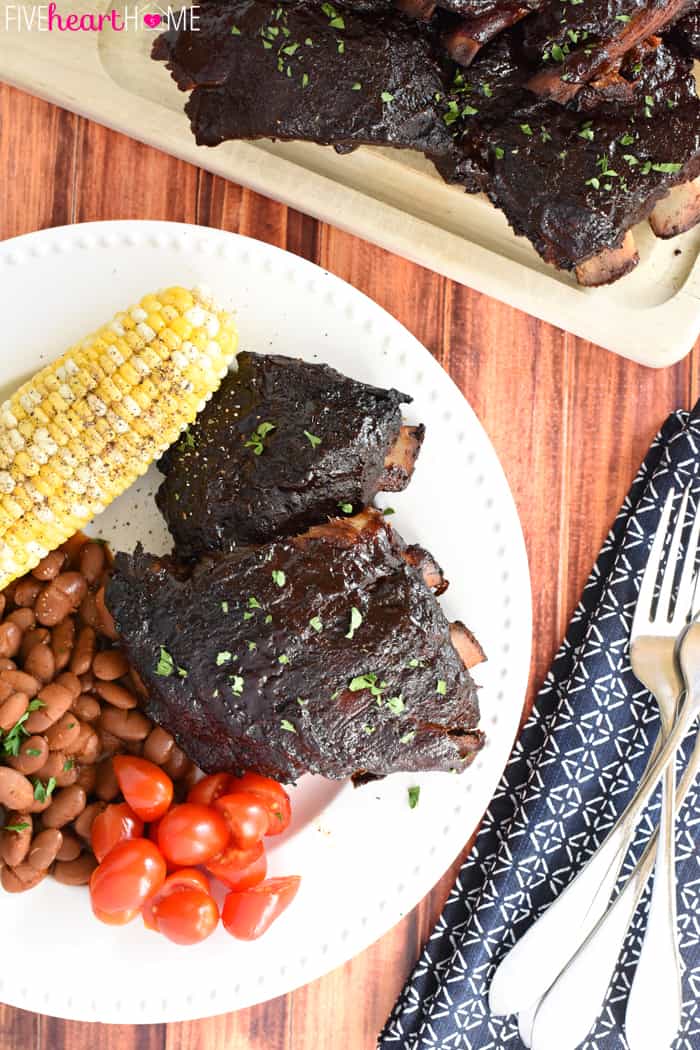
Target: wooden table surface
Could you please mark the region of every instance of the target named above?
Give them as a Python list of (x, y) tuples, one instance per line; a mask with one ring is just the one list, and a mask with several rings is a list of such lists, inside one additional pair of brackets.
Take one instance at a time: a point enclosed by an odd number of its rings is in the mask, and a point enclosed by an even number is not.
[[(0, 239), (66, 223), (114, 219), (158, 219), (197, 223), (235, 231), (275, 244), (325, 267), (375, 299), (420, 339), (455, 379), (479, 416), (498, 452), (517, 503), (529, 552), (534, 608), (533, 661), (527, 707), (548, 666), (598, 550), (655, 431), (671, 409), (690, 406), (700, 390), (698, 350), (669, 370), (649, 371), (338, 230), (0, 84)], [(379, 1031), (436, 920), (458, 867), (459, 861), (408, 917), (360, 956), (315, 983), (266, 1004), (225, 1016), (186, 1024), (111, 1027), (66, 1022), (0, 1006), (0, 1050), (298, 1050), (373, 1050)], [(42, 968), (60, 965), (59, 959), (36, 960)]]

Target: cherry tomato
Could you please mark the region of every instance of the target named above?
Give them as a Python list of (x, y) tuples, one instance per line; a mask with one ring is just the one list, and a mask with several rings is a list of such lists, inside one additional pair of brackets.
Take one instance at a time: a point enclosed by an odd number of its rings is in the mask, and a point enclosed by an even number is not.
[(216, 799), (229, 792), (232, 778), (226, 773), (216, 773), (204, 777), (195, 784), (190, 790), (187, 797), (188, 802), (206, 805), (212, 805)]
[(241, 892), (232, 892), (227, 895), (222, 912), (223, 925), (229, 933), (237, 939), (252, 940), (261, 936), (292, 901), (296, 894), (300, 883), (300, 877), (296, 876), (269, 879)]
[(188, 802), (174, 807), (159, 821), (158, 836), (158, 845), (166, 859), (179, 866), (188, 866), (204, 863), (224, 849), (228, 842), (230, 835), (228, 824), (222, 815), (214, 809), (204, 805)]
[(217, 856), (208, 861), (206, 865), (208, 871), (230, 889), (237, 890), (246, 889), (259, 883), (265, 878), (267, 871), (267, 862), (262, 841), (248, 850), (241, 850), (234, 847), (230, 847)]
[(230, 829), (232, 845), (242, 849), (250, 848), (258, 842), (266, 833), (269, 823), (267, 807), (260, 797), (247, 792), (241, 792), (225, 795), (214, 801), (214, 808), (220, 812), (226, 820)]
[(147, 839), (125, 839), (116, 844), (92, 874), (90, 881), (91, 902), (96, 912), (116, 913), (134, 909), (140, 909), (146, 900), (160, 889), (166, 876), (166, 867), (164, 859), (155, 845)]
[(127, 803), (120, 803), (107, 806), (94, 820), (91, 831), (91, 843), (93, 851), (98, 861), (102, 861), (116, 843), (125, 839), (142, 837), (144, 828), (143, 821), (135, 815)]
[(185, 945), (197, 943), (211, 935), (219, 922), (219, 912), (216, 902), (210, 894), (198, 888), (191, 887), (181, 889), (160, 899), (155, 908), (155, 920), (158, 931), (175, 943)]
[(136, 756), (118, 755), (113, 758), (113, 767), (121, 790), (127, 802), (138, 817), (145, 821), (153, 821), (162, 816), (168, 809), (172, 801), (173, 793), (173, 782), (165, 772), (152, 762)]
[(111, 925), (123, 925), (132, 921), (139, 913), (139, 909), (128, 909), (112, 913), (100, 910), (93, 905), (93, 913), (101, 922)]
[(147, 928), (157, 930), (155, 915), (155, 909), (159, 901), (171, 893), (184, 888), (193, 888), (202, 890), (209, 895), (210, 889), (210, 884), (205, 874), (195, 868), (183, 868), (175, 871), (167, 877), (158, 893), (148, 899), (145, 903), (142, 910), (143, 921)]
[(271, 836), (282, 833), (289, 826), (291, 819), (291, 801), (285, 789), (277, 781), (254, 772), (247, 772), (240, 777), (231, 776), (228, 791), (233, 794), (242, 791), (258, 796), (264, 801), (268, 811), (269, 823), (266, 835)]

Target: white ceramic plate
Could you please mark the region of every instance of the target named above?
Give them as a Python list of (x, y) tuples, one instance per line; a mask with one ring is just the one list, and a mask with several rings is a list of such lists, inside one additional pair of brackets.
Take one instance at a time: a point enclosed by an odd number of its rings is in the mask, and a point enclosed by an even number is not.
[[(385, 311), (341, 280), (286, 252), (234, 234), (192, 226), (155, 222), (117, 222), (80, 225), (41, 232), (0, 244), (0, 282), (3, 310), (9, 318), (0, 355), (0, 397), (6, 396), (22, 380), (145, 293), (172, 284), (207, 283), (222, 304), (237, 311), (242, 348), (282, 353), (325, 362), (356, 378), (413, 394), (408, 420), (425, 422), (428, 434), (408, 492), (391, 496), (395, 525), (408, 541), (422, 541), (445, 567), (451, 586), (442, 601), (449, 616), (462, 618), (477, 634), (490, 658), (475, 674), (481, 685), (482, 723), (490, 741), (471, 769), (461, 776), (436, 773), (392, 776), (359, 789), (306, 776), (293, 791), (293, 823), (286, 835), (270, 840), (270, 873), (303, 875), (301, 889), (292, 907), (259, 942), (234, 942), (222, 929), (200, 946), (182, 950), (136, 924), (114, 929), (93, 920), (84, 888), (68, 888), (48, 880), (23, 897), (0, 894), (0, 924), (11, 964), (0, 967), (0, 998), (8, 1004), (68, 1018), (123, 1023), (175, 1021), (226, 1012), (274, 997), (322, 975), (364, 949), (405, 915), (439, 879), (473, 831), (489, 801), (504, 766), (518, 726), (529, 668), (531, 621), (529, 574), (521, 530), (507, 482), (488, 438), (460, 391), (422, 345)], [(168, 536), (152, 498), (160, 476), (154, 468), (87, 530), (106, 537), (114, 548), (131, 549), (138, 538), (156, 554), (168, 548)], [(421, 786), (419, 806), (409, 809), (407, 787)]]

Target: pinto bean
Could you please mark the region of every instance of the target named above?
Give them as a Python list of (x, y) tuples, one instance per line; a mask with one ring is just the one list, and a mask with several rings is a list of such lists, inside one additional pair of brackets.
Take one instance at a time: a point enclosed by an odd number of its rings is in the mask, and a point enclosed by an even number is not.
[(5, 622), (9, 622), (13, 623), (20, 628), (23, 632), (32, 629), (36, 626), (36, 618), (32, 608), (20, 608), (10, 613)]
[(95, 680), (91, 670), (79, 676), (81, 687), (81, 691), (84, 693), (89, 693), (93, 691), (95, 684)]
[(153, 762), (158, 765), (164, 765), (171, 755), (175, 745), (172, 735), (161, 727), (155, 726), (145, 740), (143, 753), (145, 758)]
[(16, 663), (8, 658), (0, 658), (0, 670), (11, 670), (16, 669)]
[(12, 729), (27, 711), (29, 704), (29, 697), (25, 694), (17, 692), (11, 695), (8, 699), (4, 700), (0, 706), (0, 729), (6, 732)]
[(63, 686), (55, 682), (43, 687), (39, 693), (38, 699), (42, 702), (44, 706), (31, 713), (25, 727), (29, 733), (41, 733), (65, 714), (72, 702), (72, 694)]
[(41, 590), (41, 583), (35, 578), (28, 576), (19, 581), (15, 591), (15, 604), (19, 607), (33, 607), (37, 597)]
[(0, 627), (0, 657), (12, 659), (19, 651), (22, 640), (22, 631), (16, 623), (5, 621)]
[(27, 631), (23, 637), (20, 652), (21, 661), (25, 661), (34, 647), (39, 644), (47, 644), (50, 640), (50, 632), (47, 628), (41, 627), (37, 627)]
[(100, 723), (104, 729), (125, 742), (142, 741), (148, 736), (151, 728), (151, 723), (140, 711), (132, 710), (122, 710), (105, 704), (102, 712)]
[(75, 860), (80, 854), (82, 850), (82, 844), (73, 833), (63, 828), (62, 833), (62, 843), (56, 855), (56, 860), (63, 862)]
[(0, 681), (5, 682), (12, 687), (14, 691), (24, 693), (31, 698), (35, 697), (39, 693), (40, 687), (40, 683), (33, 675), (17, 670), (8, 670), (0, 672)]
[[(5, 826), (0, 834), (0, 856), (4, 863), (12, 867), (24, 861), (30, 848), (33, 831), (33, 825), (32, 818), (29, 814), (16, 811), (11, 811), (6, 815)], [(18, 831), (8, 830), (9, 827), (20, 828)]]
[(25, 660), (24, 665), (25, 671), (47, 685), (55, 677), (56, 666), (54, 653), (49, 645), (34, 645)]
[(72, 611), (73, 607), (69, 596), (55, 586), (55, 579), (44, 586), (35, 603), (35, 612), (38, 622), (44, 626), (54, 627), (66, 618)]
[(79, 608), (79, 617), (82, 624), (96, 630), (100, 628), (100, 616), (97, 604), (96, 595), (94, 591), (88, 591)]
[(0, 766), (0, 804), (7, 809), (22, 812), (28, 811), (34, 801), (34, 789), (32, 783), (23, 774), (8, 766)]
[(174, 781), (180, 779), (187, 775), (192, 769), (192, 764), (183, 751), (175, 744), (163, 768)]
[(98, 591), (96, 595), (96, 602), (99, 619), (99, 628), (104, 635), (112, 640), (118, 640), (119, 636), (114, 620), (105, 603), (105, 588), (103, 585)]
[(24, 892), (34, 887), (46, 877), (46, 872), (37, 872), (27, 864), (19, 865), (17, 869), (9, 867), (3, 867), (0, 876), (0, 881), (4, 890), (10, 893)]
[(88, 796), (94, 793), (96, 781), (96, 772), (95, 765), (81, 765), (76, 767), (78, 770), (78, 775), (76, 779), (76, 783), (83, 788)]
[(89, 843), (92, 825), (97, 816), (106, 808), (106, 803), (102, 801), (96, 801), (86, 806), (82, 813), (76, 819), (73, 824), (73, 828), (78, 835)]
[(100, 703), (94, 698), (86, 694), (82, 694), (72, 703), (72, 709), (79, 718), (84, 722), (94, 722), (99, 718), (101, 711)]
[(83, 788), (75, 784), (55, 792), (51, 804), (44, 813), (42, 818), (44, 827), (53, 828), (60, 828), (76, 819), (84, 809), (86, 804), (86, 794)]
[(63, 770), (68, 757), (65, 753), (58, 751), (50, 751), (44, 764), (37, 772), (37, 779), (47, 783), (50, 778), (56, 779)]
[(97, 681), (95, 684), (95, 690), (98, 694), (102, 698), (113, 706), (123, 710), (127, 710), (137, 707), (138, 703), (136, 696), (123, 686), (115, 682), (109, 681), (110, 682)]
[(63, 861), (57, 861), (54, 867), (53, 876), (57, 881), (69, 885), (83, 885), (88, 883), (93, 871), (98, 865), (93, 853), (85, 852), (73, 860)]
[(80, 728), (80, 733), (76, 740), (67, 748), (67, 753), (79, 759), (82, 764), (89, 765), (97, 761), (101, 750), (101, 745), (100, 738), (92, 727), (85, 723), (81, 723)]
[(79, 678), (71, 672), (64, 672), (57, 677), (56, 682), (70, 692), (73, 700), (77, 699), (82, 691), (82, 687)]
[(0, 592), (0, 618), (4, 613), (7, 601), (6, 597), (4, 593)]
[(89, 671), (92, 665), (96, 647), (96, 634), (94, 628), (90, 626), (83, 626), (79, 632), (77, 638), (70, 660), (70, 668), (71, 672), (79, 676)]
[(55, 777), (57, 787), (61, 788), (70, 786), (77, 783), (80, 770), (78, 765), (74, 758), (70, 756), (65, 756), (62, 767)]
[(7, 761), (12, 767), (26, 776), (32, 775), (42, 768), (48, 758), (49, 751), (47, 742), (43, 735), (34, 735), (23, 740), (17, 756), (8, 756)]
[(124, 750), (124, 742), (113, 734), (107, 731), (104, 727), (100, 726), (98, 730), (102, 749), (102, 755), (110, 757)]
[(98, 680), (103, 681), (112, 682), (126, 675), (129, 669), (129, 664), (124, 654), (116, 649), (99, 652), (95, 655), (92, 666), (93, 673)]
[(95, 790), (99, 799), (105, 802), (110, 802), (117, 798), (120, 792), (119, 785), (113, 767), (111, 758), (107, 758), (99, 762), (95, 767), (96, 777)]
[(71, 747), (77, 740), (81, 732), (81, 722), (73, 712), (68, 711), (47, 730), (45, 735), (50, 751), (69, 751)]
[(68, 616), (65, 620), (55, 626), (52, 631), (52, 636), (51, 647), (53, 651), (55, 659), (57, 671), (62, 671), (69, 663), (75, 642), (75, 621), (72, 616)]
[(66, 556), (65, 552), (59, 549), (48, 554), (42, 560), (32, 571), (31, 575), (41, 581), (48, 581), (54, 579), (60, 572), (64, 565), (66, 560)]
[(90, 585), (95, 584), (103, 573), (105, 566), (105, 553), (103, 544), (95, 542), (89, 542), (80, 550), (79, 565), (80, 571)]
[(63, 842), (63, 834), (56, 828), (46, 828), (33, 839), (27, 860), (29, 865), (36, 870), (46, 872), (55, 860)]

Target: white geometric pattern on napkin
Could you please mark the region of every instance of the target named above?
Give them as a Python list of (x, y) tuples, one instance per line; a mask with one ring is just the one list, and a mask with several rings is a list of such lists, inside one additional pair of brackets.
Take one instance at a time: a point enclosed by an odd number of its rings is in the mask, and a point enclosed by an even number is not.
[[(628, 639), (641, 576), (665, 495), (672, 484), (678, 491), (694, 478), (690, 504), (700, 501), (700, 407), (691, 412), (671, 415), (653, 444), (596, 562), (568, 631), (482, 823), (475, 847), (465, 862), (427, 945), (381, 1036), (378, 1050), (522, 1050), (515, 1017), (490, 1017), (487, 1006), (488, 986), (497, 962), (546, 906), (555, 898), (610, 830), (636, 785), (659, 729), (656, 704), (633, 676), (629, 664)], [(683, 965), (684, 1007), (682, 1028), (672, 1050), (700, 1050), (700, 789), (696, 784), (689, 794), (677, 824), (678, 926)], [(645, 927), (648, 890), (630, 929), (601, 1016), (582, 1046), (583, 1050), (626, 1050), (623, 1028), (626, 1000)], [(629, 873), (659, 817), (658, 792), (642, 821), (622, 873)], [(694, 732), (685, 743), (684, 765)]]

